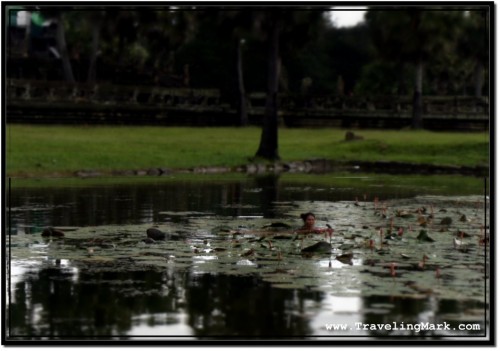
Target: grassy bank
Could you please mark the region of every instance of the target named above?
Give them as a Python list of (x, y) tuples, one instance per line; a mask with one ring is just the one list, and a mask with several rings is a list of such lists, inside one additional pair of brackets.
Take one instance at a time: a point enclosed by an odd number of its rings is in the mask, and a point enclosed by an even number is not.
[[(234, 166), (247, 164), (258, 148), (261, 130), (255, 127), (243, 128), (178, 128), (156, 127), (93, 127), (7, 125), (6, 130), (6, 170), (8, 176), (47, 175), (58, 173), (70, 173), (78, 170), (89, 169), (103, 171), (150, 168), (154, 167), (177, 168), (187, 168), (199, 166)], [(365, 139), (348, 142), (344, 141), (345, 130), (327, 128), (323, 129), (279, 129), (279, 152), (283, 162), (319, 158), (345, 161), (352, 160), (375, 161), (381, 160), (444, 165), (462, 165), (466, 166), (489, 165), (489, 133), (441, 133), (425, 131), (398, 131), (364, 130), (356, 132)]]

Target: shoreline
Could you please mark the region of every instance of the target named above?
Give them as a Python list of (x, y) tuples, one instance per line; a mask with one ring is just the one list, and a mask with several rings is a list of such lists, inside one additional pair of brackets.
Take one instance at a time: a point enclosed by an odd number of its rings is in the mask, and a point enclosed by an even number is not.
[(6, 176), (10, 178), (41, 178), (58, 177), (91, 178), (115, 176), (163, 176), (186, 173), (193, 174), (212, 174), (245, 173), (249, 175), (277, 174), (286, 173), (300, 173), (319, 174), (341, 172), (364, 173), (400, 174), (409, 175), (413, 174), (426, 175), (445, 175), (449, 174), (482, 177), (489, 177), (489, 167), (483, 166), (464, 166), (409, 163), (396, 161), (338, 161), (323, 159), (314, 159), (301, 161), (266, 163), (251, 163), (235, 167), (223, 166), (202, 166), (187, 168), (154, 167), (139, 169), (115, 170), (98, 170), (86, 169), (74, 171), (49, 173), (36, 175), (23, 173)]

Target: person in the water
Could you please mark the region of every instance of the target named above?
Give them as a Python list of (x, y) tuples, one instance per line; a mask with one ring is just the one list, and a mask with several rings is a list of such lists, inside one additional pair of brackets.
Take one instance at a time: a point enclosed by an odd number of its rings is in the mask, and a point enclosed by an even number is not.
[(312, 212), (308, 212), (300, 215), (301, 219), (303, 220), (304, 224), (298, 231), (300, 233), (316, 233), (314, 234), (328, 233), (330, 236), (333, 232), (333, 229), (331, 227), (325, 228), (317, 228), (315, 225), (316, 218), (314, 214)]

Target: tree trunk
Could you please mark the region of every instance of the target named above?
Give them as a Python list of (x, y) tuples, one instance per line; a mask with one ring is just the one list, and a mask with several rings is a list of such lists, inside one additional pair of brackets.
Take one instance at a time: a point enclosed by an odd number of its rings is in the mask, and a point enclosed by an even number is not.
[(482, 96), (482, 91), (484, 83), (484, 67), (482, 63), (478, 60), (476, 64), (474, 75), (475, 87), (475, 97), (479, 98), (480, 97)]
[(31, 12), (26, 12), (26, 16), (27, 20), (25, 30), (24, 40), (23, 47), (23, 55), (24, 57), (28, 57), (30, 55), (31, 51)]
[(65, 81), (72, 83), (76, 82), (75, 81), (72, 70), (71, 64), (68, 53), (67, 48), (65, 36), (64, 23), (63, 15), (61, 12), (57, 17), (58, 20), (57, 27), (56, 37), (58, 49), (61, 56)]
[(98, 23), (94, 23), (92, 30), (92, 38), (90, 58), (87, 80), (88, 83), (94, 83), (96, 80), (96, 65), (99, 46), (100, 35), (101, 21), (98, 21)]
[(237, 77), (238, 81), (239, 101), (239, 122), (240, 126), (246, 126), (248, 123), (247, 100), (244, 83), (243, 69), (242, 48), (243, 44), (240, 38), (237, 38)]
[(268, 89), (265, 108), (260, 145), (255, 157), (261, 157), (272, 161), (280, 159), (278, 151), (278, 100), (279, 66), (279, 34), (278, 19), (272, 15), (268, 36), (269, 49), (268, 60)]
[(423, 63), (421, 59), (419, 59), (416, 64), (415, 71), (415, 83), (413, 100), (412, 129), (420, 129), (423, 127), (422, 116), (423, 111), (422, 94), (423, 67)]

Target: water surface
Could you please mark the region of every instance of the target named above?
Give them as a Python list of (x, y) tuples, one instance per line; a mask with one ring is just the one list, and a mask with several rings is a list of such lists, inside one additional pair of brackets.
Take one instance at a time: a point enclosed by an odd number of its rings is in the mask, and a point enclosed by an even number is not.
[[(470, 338), (478, 341), (487, 334), (489, 299), (489, 246), (480, 244), (481, 235), (487, 233), (489, 211), (484, 179), (460, 177), (387, 177), (331, 175), (295, 175), (259, 177), (233, 176), (178, 176), (147, 178), (124, 178), (26, 181), (14, 179), (10, 181), (7, 246), (9, 287), (7, 312), (9, 338), (16, 340), (54, 339), (163, 340), (212, 337), (297, 338), (304, 340), (358, 340), (362, 338), (407, 337)], [(316, 212), (318, 226), (331, 225), (335, 231), (333, 238), (315, 235), (299, 237), (293, 231), (301, 225), (299, 214), (308, 211)], [(301, 249), (322, 240), (333, 243), (331, 253), (303, 257)], [(152, 226), (175, 235), (175, 239), (146, 244), (146, 229)], [(448, 324), (456, 330), (402, 330), (405, 325), (418, 323)], [(65, 239), (42, 238), (40, 234), (47, 225), (65, 230)], [(263, 227), (272, 223), (285, 223), (292, 227), (272, 234)], [(453, 247), (453, 240), (461, 230), (468, 235), (460, 240), (462, 247)], [(393, 330), (370, 330), (367, 326), (389, 324)], [(417, 269), (424, 254), (430, 257), (424, 270)], [(416, 239), (423, 229), (434, 242)], [(397, 263), (396, 276), (390, 276), (390, 263)], [(336, 258), (351, 253), (353, 259), (348, 262)], [(439, 224), (446, 216), (453, 220), (449, 226)], [(390, 236), (404, 227), (404, 236)], [(458, 331), (462, 324), (473, 330)], [(419, 220), (421, 216), (428, 221), (424, 227)]]

